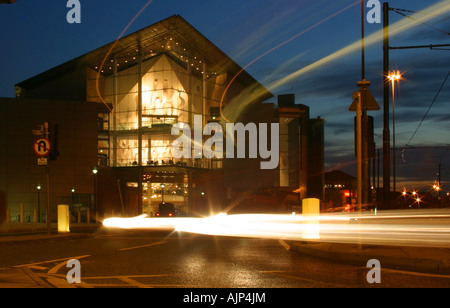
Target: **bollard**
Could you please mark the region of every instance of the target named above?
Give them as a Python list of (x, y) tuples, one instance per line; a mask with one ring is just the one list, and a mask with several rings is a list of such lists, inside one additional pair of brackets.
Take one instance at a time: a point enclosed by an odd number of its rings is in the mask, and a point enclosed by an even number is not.
[(313, 198), (306, 198), (308, 199), (303, 199), (302, 204), (302, 212), (304, 219), (303, 223), (303, 227), (302, 238), (307, 239), (320, 239), (319, 223), (320, 207), (320, 200)]
[(58, 232), (61, 233), (66, 233), (70, 232), (69, 223), (70, 219), (69, 218), (69, 206), (67, 205), (58, 205)]

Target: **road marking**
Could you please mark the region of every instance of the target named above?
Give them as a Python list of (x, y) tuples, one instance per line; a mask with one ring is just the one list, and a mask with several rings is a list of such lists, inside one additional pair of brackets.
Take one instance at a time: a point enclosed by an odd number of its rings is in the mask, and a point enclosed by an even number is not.
[(68, 283), (66, 279), (53, 276), (54, 275), (43, 275), (50, 284), (57, 288), (77, 288), (77, 286), (78, 284), (75, 285)]
[(322, 287), (337, 287), (335, 286), (342, 287), (346, 287), (343, 285), (336, 285), (332, 283), (324, 282), (298, 276), (294, 274), (290, 274), (290, 272), (273, 270), (274, 271), (260, 271), (260, 273), (270, 275), (281, 278), (285, 278), (290, 279), (301, 282), (306, 283), (309, 285), (314, 284), (315, 286)]
[(29, 265), (31, 266), (27, 266), (27, 268), (39, 270), (45, 270), (49, 268), (47, 267), (40, 266), (34, 265)]
[(131, 277), (120, 277), (119, 279), (128, 284), (134, 287), (145, 288), (149, 288), (149, 286), (143, 283), (141, 283), (135, 280), (130, 278)]
[[(32, 263), (22, 265), (12, 266), (14, 267), (23, 269), (26, 274), (40, 285), (47, 288), (51, 287), (64, 288), (71, 288), (75, 287), (80, 286), (80, 284), (74, 285), (69, 284), (64, 275), (58, 275), (57, 273), (62, 267), (66, 265), (68, 260), (75, 259), (80, 259), (90, 257), (90, 255), (83, 255), (81, 256), (64, 258)], [(46, 270), (49, 268), (40, 265), (48, 263), (55, 263), (58, 262), (56, 265), (48, 270), (47, 273), (35, 273), (30, 269), (41, 270)], [(84, 285), (81, 287), (89, 287)]]
[(290, 245), (288, 245), (285, 241), (280, 239), (279, 241), (278, 239), (279, 244), (284, 248), (289, 251), (290, 249)]
[[(439, 278), (443, 278), (450, 279), (450, 275), (446, 274), (439, 274), (420, 272), (411, 271), (394, 269), (385, 267), (381, 270), (388, 272), (400, 274), (415, 276), (421, 276)], [(369, 268), (365, 267), (360, 268), (363, 269), (367, 270)]]
[(12, 266), (15, 267), (19, 268), (24, 267), (30, 267), (46, 263), (49, 263), (63, 261), (67, 261), (71, 259), (79, 259), (88, 257), (91, 255), (81, 255), (83, 256), (71, 257), (58, 259), (45, 261), (38, 262), (21, 265)]
[[(143, 283), (136, 280), (136, 279), (157, 278), (168, 278), (168, 275), (160, 275), (156, 274), (154, 275), (138, 275), (116, 276), (109, 276), (87, 277), (83, 277), (82, 285), (76, 285), (82, 288), (91, 288), (102, 287), (100, 288), (109, 287), (128, 287), (151, 288), (179, 288), (186, 287), (186, 285), (167, 284), (159, 283), (156, 284), (152, 283)], [(99, 283), (91, 282), (98, 280), (109, 280), (109, 282)], [(113, 281), (118, 279), (120, 282)]]
[(156, 242), (144, 245), (137, 246), (131, 247), (126, 248), (118, 249), (118, 251), (124, 251), (136, 249), (148, 247), (159, 245), (167, 243), (167, 241), (159, 241), (161, 242)]
[(36, 274), (28, 267), (24, 267), (20, 269), (29, 277), (34, 281), (41, 286), (45, 288), (53, 288), (54, 286), (48, 283), (39, 276), (41, 275)]

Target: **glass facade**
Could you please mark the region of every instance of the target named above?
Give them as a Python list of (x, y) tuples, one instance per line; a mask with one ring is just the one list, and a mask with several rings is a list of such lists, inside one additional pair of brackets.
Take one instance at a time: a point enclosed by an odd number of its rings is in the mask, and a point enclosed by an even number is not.
[[(217, 112), (221, 96), (225, 88), (223, 82), (227, 80), (227, 74), (206, 76), (203, 71), (199, 73), (199, 66), (195, 69), (188, 64), (181, 63), (168, 54), (159, 54), (120, 71), (119, 60), (111, 60), (110, 74), (105, 76), (101, 75), (100, 83), (102, 100), (112, 106), (109, 118), (104, 114), (99, 115), (99, 122), (104, 132), (108, 131), (109, 135), (103, 134), (99, 139), (99, 158), (104, 166), (106, 159), (109, 166), (115, 167), (178, 164), (186, 166), (205, 168), (222, 168), (221, 159), (174, 159), (171, 154), (171, 145), (178, 136), (171, 136), (172, 125), (176, 123), (185, 123), (192, 127), (194, 115), (202, 115), (203, 125), (210, 121), (219, 121), (221, 116)], [(96, 73), (91, 72), (88, 84), (88, 93), (95, 93)], [(96, 101), (100, 100), (99, 96), (93, 95), (87, 99)], [(142, 76), (140, 81), (138, 76)]]
[[(227, 74), (207, 74), (199, 69), (207, 66), (197, 60), (197, 67), (188, 61), (182, 62), (171, 54), (162, 53), (158, 54), (146, 54), (145, 61), (133, 56), (134, 64), (121, 68), (120, 64), (129, 60), (123, 59), (111, 59), (108, 74), (99, 74), (94, 70), (88, 71), (88, 101), (102, 101), (111, 107), (109, 112), (98, 114), (99, 131), (98, 146), (99, 165), (121, 168), (139, 167), (143, 182), (127, 181), (126, 186), (131, 195), (137, 190), (142, 197), (138, 206), (140, 212), (152, 215), (156, 213), (161, 202), (171, 202), (181, 212), (188, 212), (189, 196), (189, 172), (184, 167), (214, 169), (223, 168), (222, 158), (173, 158), (171, 151), (172, 144), (179, 136), (171, 135), (172, 126), (176, 123), (187, 123), (193, 129), (194, 115), (201, 115), (203, 126), (212, 121), (220, 121), (219, 104), (228, 79)], [(97, 95), (96, 86), (99, 85), (101, 98)], [(192, 144), (191, 151), (195, 150)]]

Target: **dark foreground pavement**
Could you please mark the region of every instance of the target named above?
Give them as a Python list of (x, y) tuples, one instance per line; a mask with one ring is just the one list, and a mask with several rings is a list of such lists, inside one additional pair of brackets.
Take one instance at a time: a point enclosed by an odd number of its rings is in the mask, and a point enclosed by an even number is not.
[[(375, 259), (379, 261), (382, 268), (387, 268), (399, 270), (442, 275), (450, 275), (450, 248), (432, 247), (394, 246), (345, 244), (314, 242), (302, 242), (294, 241), (285, 243), (293, 253), (300, 253), (333, 260), (351, 264), (363, 265), (367, 264), (368, 260)], [(8, 230), (3, 226), (0, 233), (0, 249), (5, 249), (10, 245), (28, 241), (67, 240), (76, 238), (92, 236), (92, 231), (102, 227), (98, 224), (83, 224), (71, 226), (71, 232), (58, 234), (55, 227), (50, 235), (42, 227), (29, 224), (27, 228), (15, 226)], [(32, 271), (22, 268), (12, 268), (4, 269), (0, 268), (0, 288), (45, 288), (50, 286), (33, 275)]]

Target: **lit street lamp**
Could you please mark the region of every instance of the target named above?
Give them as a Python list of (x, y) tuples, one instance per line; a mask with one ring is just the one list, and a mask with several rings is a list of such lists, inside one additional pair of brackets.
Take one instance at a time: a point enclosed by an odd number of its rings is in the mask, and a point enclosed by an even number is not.
[(42, 188), (40, 184), (38, 184), (36, 188), (37, 188), (38, 194), (38, 201), (37, 216), (37, 220), (39, 224), (40, 222), (40, 192), (41, 188)]
[(75, 191), (76, 191), (74, 187), (71, 189), (72, 201), (71, 210), (73, 213), (75, 201)]
[(397, 71), (390, 72), (387, 78), (391, 81), (392, 85), (392, 109), (393, 141), (393, 190), (395, 193), (396, 189), (396, 168), (395, 147), (395, 97), (395, 81), (399, 81), (400, 80), (402, 76), (400, 72), (401, 71), (395, 70)]
[[(92, 171), (92, 172), (94, 175), (94, 210), (97, 211), (97, 197), (98, 199), (97, 190), (97, 175), (98, 171), (95, 167)], [(88, 220), (89, 222), (89, 217)]]
[(440, 191), (441, 189), (440, 184), (436, 183), (433, 185), (433, 189), (437, 192), (438, 206), (440, 209), (441, 203)]

